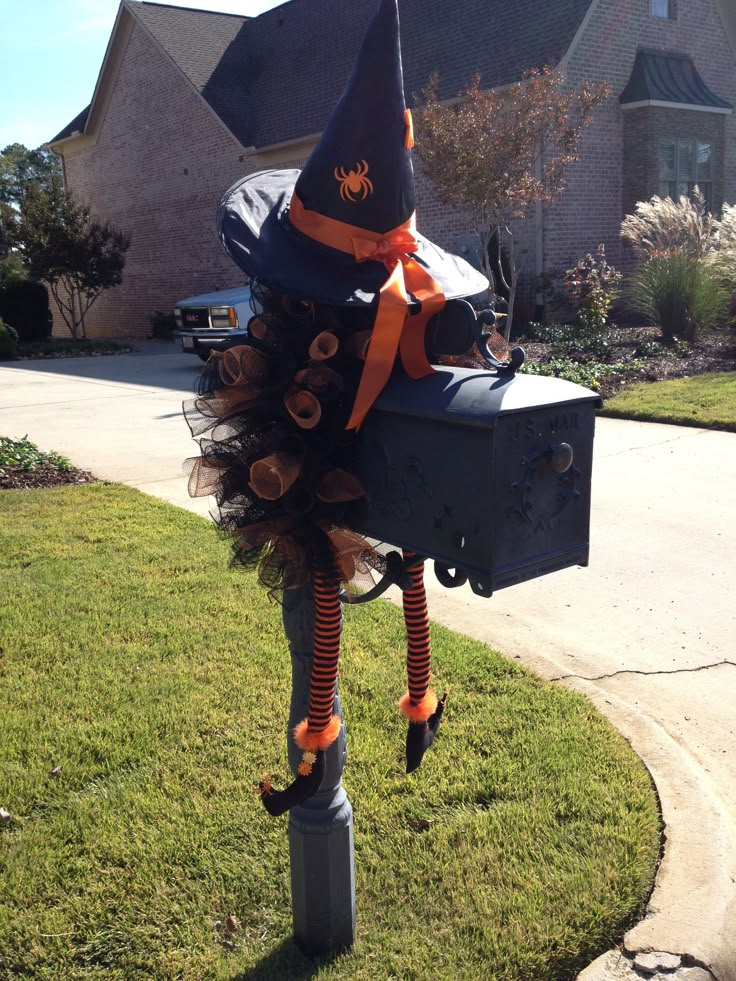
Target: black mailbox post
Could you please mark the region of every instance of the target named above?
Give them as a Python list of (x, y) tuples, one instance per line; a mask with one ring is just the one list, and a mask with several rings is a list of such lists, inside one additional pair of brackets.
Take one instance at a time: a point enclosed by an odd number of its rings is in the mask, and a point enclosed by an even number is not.
[(590, 496), (595, 410), (602, 402), (594, 392), (560, 379), (520, 374), (494, 375), (481, 370), (443, 368), (418, 381), (396, 374), (379, 398), (364, 424), (356, 470), (367, 491), (368, 507), (356, 527), (365, 534), (435, 559), (438, 577), (446, 586), (468, 582), (475, 593), (489, 597), (495, 590), (573, 565), (588, 565)]

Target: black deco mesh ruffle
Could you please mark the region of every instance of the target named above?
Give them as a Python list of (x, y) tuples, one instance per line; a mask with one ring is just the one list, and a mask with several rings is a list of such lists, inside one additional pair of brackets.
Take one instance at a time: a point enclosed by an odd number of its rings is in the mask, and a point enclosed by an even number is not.
[(249, 335), (242, 343), (224, 352), (214, 352), (202, 370), (194, 398), (184, 404), (184, 414), (193, 436), (199, 438), (200, 456), (186, 462), (191, 496), (214, 496), (217, 510), (212, 514), (222, 532), (232, 540), (234, 564), (257, 569), (261, 583), (274, 595), (309, 582), (314, 568), (337, 568), (340, 581), (362, 589), (372, 584), (373, 573), (385, 571), (385, 560), (380, 551), (350, 529), (351, 519), (364, 504), (364, 491), (350, 470), (357, 434), (345, 431), (363, 368), (361, 336), (372, 324), (373, 312), (325, 308), (270, 292), (253, 283)]

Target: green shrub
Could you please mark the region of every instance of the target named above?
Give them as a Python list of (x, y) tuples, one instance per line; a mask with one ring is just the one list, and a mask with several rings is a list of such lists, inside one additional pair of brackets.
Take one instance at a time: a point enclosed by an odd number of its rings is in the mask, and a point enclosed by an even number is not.
[(618, 286), (622, 278), (621, 274), (607, 263), (603, 243), (594, 254), (587, 254), (580, 259), (575, 266), (565, 271), (562, 277), (562, 288), (558, 291), (553, 289), (553, 276), (544, 276), (546, 293), (558, 306), (570, 311), (575, 318), (573, 323), (554, 322), (546, 325), (531, 322), (525, 333), (532, 339), (551, 344), (551, 356), (557, 359), (590, 357), (604, 361), (611, 357), (609, 337), (610, 329), (608, 318), (609, 310), (619, 294)]
[(6, 325), (0, 317), (0, 359), (13, 359), (16, 355), (18, 339), (17, 331), (9, 325)]
[(609, 343), (609, 328), (605, 325), (594, 328), (588, 325), (555, 323), (545, 324), (531, 323), (527, 332), (531, 339), (550, 344), (552, 358), (578, 358), (582, 356), (588, 356), (604, 361), (610, 358), (612, 353)]
[(585, 332), (601, 332), (608, 326), (608, 312), (619, 294), (618, 288), (623, 276), (606, 261), (604, 243), (600, 243), (595, 255), (589, 253), (582, 257), (574, 267), (566, 271), (563, 278), (564, 290), (574, 303), (580, 322)]
[(627, 297), (631, 308), (659, 326), (666, 343), (673, 344), (678, 339), (693, 341), (700, 331), (715, 325), (720, 318), (725, 318), (728, 305), (728, 295), (722, 276), (716, 264), (678, 249), (671, 249), (653, 254), (642, 262), (628, 282)]
[(53, 451), (49, 452), (43, 452), (25, 436), (19, 439), (14, 439), (7, 437), (0, 437), (0, 474), (2, 474), (3, 468), (12, 467), (28, 472), (41, 465), (52, 465), (58, 470), (67, 472), (73, 468), (68, 459)]
[(129, 352), (135, 349), (129, 344), (103, 339), (90, 340), (86, 339), (76, 340), (72, 338), (51, 338), (47, 340), (28, 343), (19, 343), (18, 352), (19, 357), (34, 359), (39, 358), (61, 358), (116, 354)]
[(643, 358), (653, 358), (663, 355), (668, 349), (662, 342), (653, 339), (642, 341), (636, 348), (636, 355)]
[(657, 340), (653, 339), (645, 340), (639, 343), (635, 352), (636, 356), (640, 358), (653, 358), (672, 353), (683, 359), (691, 356), (692, 352), (690, 344), (684, 340), (678, 340), (675, 336), (672, 346), (668, 346)]
[(550, 361), (526, 362), (520, 370), (526, 374), (556, 377), (596, 390), (600, 387), (601, 379), (613, 375), (643, 370), (644, 361), (636, 360), (628, 362), (604, 363), (596, 361), (577, 361), (570, 358), (554, 358)]

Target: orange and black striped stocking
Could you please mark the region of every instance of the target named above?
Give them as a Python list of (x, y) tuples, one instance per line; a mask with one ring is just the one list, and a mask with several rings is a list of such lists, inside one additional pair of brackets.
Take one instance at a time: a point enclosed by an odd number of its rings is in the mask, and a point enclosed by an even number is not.
[(332, 719), (338, 670), (342, 614), (337, 577), (332, 569), (325, 576), (324, 572), (317, 571), (314, 578), (315, 600), (315, 622), (313, 662), (311, 676), (308, 720), (310, 732), (324, 732)]
[(260, 782), (259, 790), (264, 807), (274, 816), (278, 816), (317, 793), (324, 777), (326, 764), (324, 753), (340, 734), (341, 718), (333, 713), (339, 661), (341, 625), (341, 607), (339, 595), (339, 578), (333, 563), (315, 571), (314, 578), (315, 617), (314, 644), (310, 685), (308, 716), (295, 727), (294, 738), (302, 753), (295, 780), (283, 791), (275, 791), (267, 777)]
[(333, 714), (338, 671), (342, 619), (339, 578), (335, 566), (330, 564), (316, 570), (314, 574), (315, 613), (314, 646), (310, 684), (308, 717), (295, 728), (295, 741), (301, 749), (312, 752), (327, 749), (338, 735), (341, 723), (340, 717)]
[[(403, 714), (412, 722), (425, 722), (437, 709), (437, 699), (435, 694), (429, 690), (431, 667), (430, 633), (424, 579), (424, 561), (413, 566), (409, 571), (412, 582), (411, 588), (403, 592), (403, 608), (407, 634), (407, 662), (408, 690), (399, 703)], [(404, 560), (409, 561), (416, 559), (415, 553), (404, 550)]]

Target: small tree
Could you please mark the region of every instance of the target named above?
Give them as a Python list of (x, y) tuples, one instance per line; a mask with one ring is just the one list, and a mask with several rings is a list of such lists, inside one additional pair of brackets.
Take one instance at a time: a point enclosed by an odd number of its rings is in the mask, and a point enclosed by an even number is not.
[(65, 191), (58, 177), (53, 177), (46, 188), (34, 182), (28, 185), (21, 207), (16, 232), (16, 242), (31, 276), (46, 282), (73, 337), (85, 337), (85, 315), (104, 290), (120, 285), (130, 239), (126, 234), (108, 224), (91, 220), (89, 208), (77, 202), (71, 193)]
[[(565, 189), (567, 168), (578, 160), (582, 132), (591, 122), (594, 110), (610, 95), (610, 86), (583, 82), (577, 91), (564, 90), (562, 73), (548, 67), (526, 71), (521, 81), (503, 90), (481, 91), (477, 74), (462, 92), (459, 103), (443, 105), (438, 96), (438, 75), (431, 75), (415, 112), (417, 126), (417, 152), (442, 200), (449, 205), (470, 210), (479, 225), (482, 246), (481, 263), (492, 284), (498, 282), (509, 292), (508, 313), (504, 333), (507, 341), (510, 335), (517, 282), (523, 265), (516, 254), (512, 219), (524, 219), (537, 202), (548, 204)], [(494, 236), (498, 234), (499, 258), (494, 271), (488, 251)], [(501, 260), (504, 242), (508, 265), (508, 276)]]

